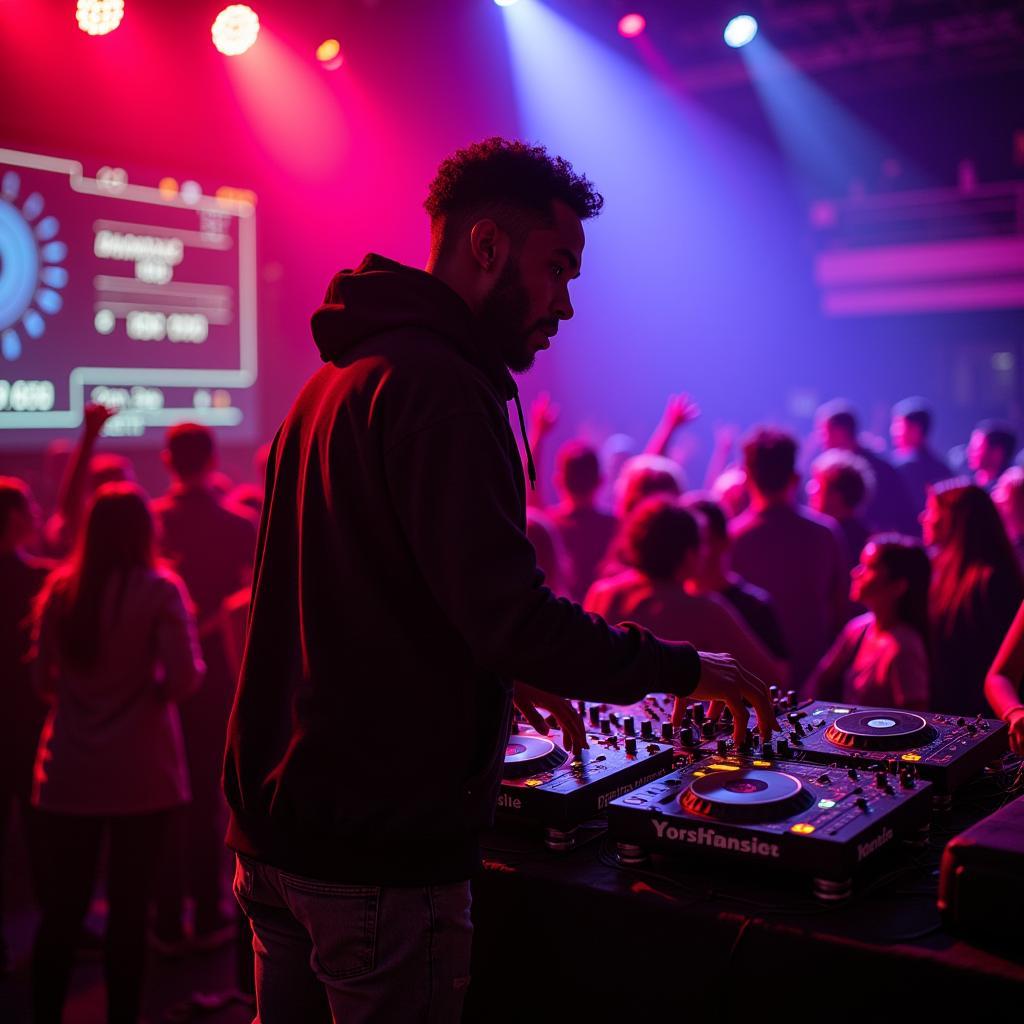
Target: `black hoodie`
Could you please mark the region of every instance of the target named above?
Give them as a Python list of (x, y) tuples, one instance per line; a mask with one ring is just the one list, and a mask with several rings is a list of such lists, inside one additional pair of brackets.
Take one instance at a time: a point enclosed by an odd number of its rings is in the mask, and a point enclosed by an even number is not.
[(517, 395), (514, 382), (462, 299), (436, 277), (370, 254), (357, 271), (337, 274), (311, 323), (324, 365), (306, 384), (275, 438), (269, 462), (245, 655), (229, 728), (224, 785), (231, 812), (229, 846), (282, 869), (324, 880), (396, 885), (452, 882), (469, 877), (478, 862), (477, 834), (491, 822), (510, 723), (513, 678), (562, 695), (627, 704), (655, 690), (688, 695), (699, 679), (699, 657), (690, 645), (664, 643), (637, 627), (614, 628), (546, 589), (525, 531), (525, 482), (506, 403)]

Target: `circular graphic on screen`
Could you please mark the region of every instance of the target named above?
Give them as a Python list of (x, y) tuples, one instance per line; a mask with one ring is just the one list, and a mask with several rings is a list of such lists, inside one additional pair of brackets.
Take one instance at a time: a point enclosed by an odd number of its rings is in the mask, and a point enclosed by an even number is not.
[(25, 341), (41, 338), (45, 331), (47, 318), (59, 312), (63, 304), (61, 292), (69, 280), (64, 264), (68, 246), (57, 237), (61, 226), (55, 216), (45, 214), (45, 201), (39, 192), (31, 192), (23, 198), (21, 176), (16, 172), (8, 169), (0, 180), (0, 354), (7, 360), (16, 360), (21, 354)]

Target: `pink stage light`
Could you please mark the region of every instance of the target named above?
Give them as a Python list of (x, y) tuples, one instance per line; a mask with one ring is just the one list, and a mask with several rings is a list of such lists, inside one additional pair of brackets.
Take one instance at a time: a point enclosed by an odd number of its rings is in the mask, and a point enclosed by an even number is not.
[(219, 52), (231, 57), (245, 53), (256, 41), (259, 33), (260, 25), (258, 16), (253, 9), (243, 4), (234, 4), (225, 8), (219, 13), (212, 26), (211, 33), (214, 45)]
[(646, 27), (646, 20), (641, 14), (635, 13), (631, 13), (622, 17), (618, 23), (618, 30), (621, 35), (626, 38), (634, 38), (643, 33)]
[(78, 0), (76, 10), (76, 20), (79, 28), (84, 32), (91, 35), (104, 35), (114, 31), (121, 23), (124, 13), (124, 0)]
[(336, 70), (342, 66), (343, 62), (343, 56), (340, 50), (340, 44), (337, 39), (332, 38), (323, 41), (317, 48), (316, 53), (317, 58), (323, 68), (330, 71)]

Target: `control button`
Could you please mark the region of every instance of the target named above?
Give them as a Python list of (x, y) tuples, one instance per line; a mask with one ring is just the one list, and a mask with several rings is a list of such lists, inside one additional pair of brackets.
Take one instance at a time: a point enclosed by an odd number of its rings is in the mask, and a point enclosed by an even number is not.
[(693, 711), (693, 720), (698, 723), (704, 723), (706, 716), (706, 710), (704, 705), (701, 701), (692, 705)]
[(763, 740), (761, 752), (764, 757), (769, 757), (773, 756), (773, 745), (771, 740)]
[(601, 719), (600, 710), (596, 705), (590, 707), (589, 712), (589, 716), (590, 722), (594, 725), (598, 725)]
[(863, 797), (859, 797), (856, 801), (856, 806), (863, 811), (867, 811), (869, 806), (867, 800)]
[(816, 781), (823, 785), (829, 785), (831, 782), (831, 777), (827, 774), (821, 774)]
[(578, 713), (582, 716), (586, 713), (586, 700), (577, 700), (577, 709)]
[(622, 798), (622, 802), (627, 804), (634, 805), (644, 805), (646, 801), (640, 798), (632, 796), (627, 796)]
[(653, 728), (653, 724), (650, 720), (646, 719), (641, 723), (641, 736), (646, 739), (652, 739), (654, 734)]
[(791, 690), (787, 691), (786, 700), (788, 706), (795, 709), (799, 704), (799, 698), (796, 690)]
[(714, 722), (709, 721), (704, 721), (701, 727), (701, 734), (704, 739), (710, 739), (714, 738), (716, 730)]
[(670, 741), (673, 739), (674, 731), (670, 722), (663, 722), (661, 729), (661, 735), (662, 739)]
[(850, 768), (848, 772), (848, 777), (853, 780), (857, 780), (859, 777), (857, 770), (854, 768)]
[(624, 731), (627, 736), (633, 736), (636, 734), (635, 721), (633, 716), (626, 716), (623, 720), (623, 725)]
[(627, 736), (625, 740), (625, 750), (627, 755), (635, 756), (637, 752), (637, 739), (633, 736)]
[(888, 784), (888, 777), (886, 771), (880, 769), (876, 774), (876, 783), (879, 788), (885, 788)]
[(684, 746), (694, 746), (696, 742), (693, 727), (685, 725), (680, 728), (678, 736), (680, 744)]
[(778, 757), (783, 758), (787, 757), (792, 752), (788, 742), (785, 738), (781, 738), (777, 741), (776, 748)]
[(693, 704), (686, 704), (684, 710), (682, 720), (683, 724), (688, 724), (693, 721), (694, 709)]
[(716, 749), (718, 756), (724, 757), (728, 755), (728, 741), (724, 738), (717, 741)]
[(612, 731), (611, 721), (605, 717), (600, 720), (600, 729), (602, 734), (610, 735)]

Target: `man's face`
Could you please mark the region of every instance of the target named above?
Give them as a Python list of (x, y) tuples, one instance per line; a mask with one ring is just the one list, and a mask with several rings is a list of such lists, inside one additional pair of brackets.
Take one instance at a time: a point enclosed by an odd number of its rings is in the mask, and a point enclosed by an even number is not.
[(894, 449), (900, 452), (915, 451), (923, 446), (925, 440), (924, 431), (920, 425), (901, 416), (895, 416), (892, 421), (890, 428), (890, 433)]
[(559, 321), (571, 318), (574, 312), (568, 293), (568, 282), (579, 275), (585, 239), (581, 221), (566, 204), (557, 201), (552, 204), (554, 218), (551, 226), (543, 225), (530, 231), (517, 250), (510, 255), (492, 290), (482, 303), (479, 316), (488, 334), (495, 339), (505, 363), (511, 371), (521, 373), (531, 368), (537, 352), (550, 346), (550, 339), (557, 331)]

